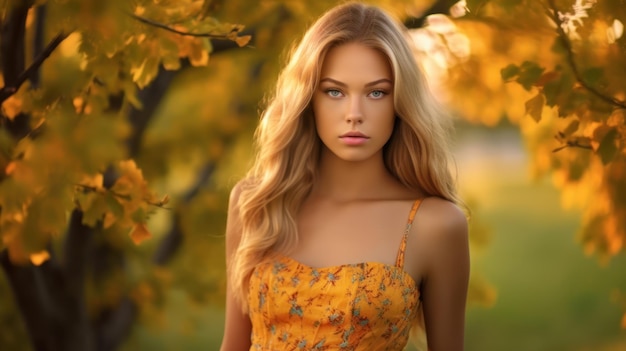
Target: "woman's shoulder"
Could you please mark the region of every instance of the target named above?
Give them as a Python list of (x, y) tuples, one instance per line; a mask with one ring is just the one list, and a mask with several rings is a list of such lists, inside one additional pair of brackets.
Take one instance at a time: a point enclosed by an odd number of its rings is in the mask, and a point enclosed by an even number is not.
[(427, 197), (422, 200), (414, 223), (416, 234), (424, 240), (434, 245), (458, 241), (466, 241), (468, 234), (468, 223), (467, 216), (458, 205), (448, 200), (438, 197)]

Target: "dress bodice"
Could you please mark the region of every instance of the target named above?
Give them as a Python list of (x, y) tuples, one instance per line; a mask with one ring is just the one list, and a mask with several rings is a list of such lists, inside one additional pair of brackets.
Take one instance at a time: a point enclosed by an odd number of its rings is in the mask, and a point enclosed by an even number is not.
[(412, 324), (416, 319), (420, 295), (416, 282), (403, 268), (407, 234), (419, 204), (417, 200), (412, 209), (406, 231), (402, 240), (395, 265), (371, 262), (316, 268), (301, 263), (287, 256), (279, 255), (258, 265), (253, 272), (249, 284), (250, 288), (248, 298), (249, 314), (252, 324), (251, 351), (315, 350), (378, 351), (399, 351), (406, 346)]

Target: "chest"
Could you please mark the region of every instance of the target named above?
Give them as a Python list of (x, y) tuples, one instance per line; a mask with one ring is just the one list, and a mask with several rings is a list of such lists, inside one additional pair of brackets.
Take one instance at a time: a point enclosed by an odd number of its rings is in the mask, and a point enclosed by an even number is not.
[(401, 205), (397, 209), (391, 206), (390, 210), (380, 206), (370, 206), (366, 204), (359, 206), (336, 207), (324, 206), (313, 206), (305, 207), (298, 216), (298, 233), (299, 241), (295, 251), (289, 255), (301, 261), (316, 267), (371, 261), (393, 264), (406, 227), (406, 220), (407, 210)]

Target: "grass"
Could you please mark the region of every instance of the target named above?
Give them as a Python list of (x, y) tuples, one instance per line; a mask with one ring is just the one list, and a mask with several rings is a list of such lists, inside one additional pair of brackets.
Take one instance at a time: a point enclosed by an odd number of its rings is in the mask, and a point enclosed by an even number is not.
[(610, 298), (617, 289), (626, 292), (626, 275), (622, 273), (626, 265), (626, 256), (616, 257), (606, 266), (602, 266), (596, 258), (583, 255), (583, 247), (575, 239), (580, 222), (578, 213), (561, 210), (558, 191), (546, 180), (532, 183), (526, 175), (527, 160), (517, 131), (505, 128), (497, 133), (487, 129), (473, 128), (461, 133), (458, 150), (460, 182), (463, 191), (478, 200), (480, 217), (490, 225), (493, 233), (491, 241), (485, 251), (475, 255), (474, 267), (498, 289), (498, 299), (492, 308), (470, 307), (467, 311), (466, 350), (548, 351), (569, 350), (573, 351), (626, 349), (626, 331), (620, 329), (621, 307)]
[(560, 210), (558, 196), (555, 190), (547, 184), (534, 184), (514, 183), (500, 186), (498, 191), (503, 195), (497, 203), (484, 211), (484, 218), (490, 223), (495, 234), (487, 252), (477, 262), (477, 268), (498, 288), (498, 300), (491, 309), (470, 308), (467, 321), (467, 350), (597, 350), (619, 343), (626, 346), (626, 332), (620, 329), (621, 308), (609, 298), (616, 288), (626, 292), (626, 275), (620, 272), (626, 265), (625, 257), (618, 257), (604, 268), (595, 258), (585, 256), (575, 238), (579, 220), (577, 215)]

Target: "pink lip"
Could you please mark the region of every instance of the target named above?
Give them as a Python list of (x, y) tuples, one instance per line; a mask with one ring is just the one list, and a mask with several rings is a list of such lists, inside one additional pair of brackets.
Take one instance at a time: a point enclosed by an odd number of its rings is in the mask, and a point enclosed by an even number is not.
[(340, 136), (340, 138), (345, 144), (350, 145), (359, 145), (365, 143), (369, 138), (369, 137), (359, 132), (349, 132)]
[(340, 136), (340, 138), (349, 137), (367, 138), (370, 138), (364, 134), (357, 131), (350, 131), (352, 132), (348, 132)]

